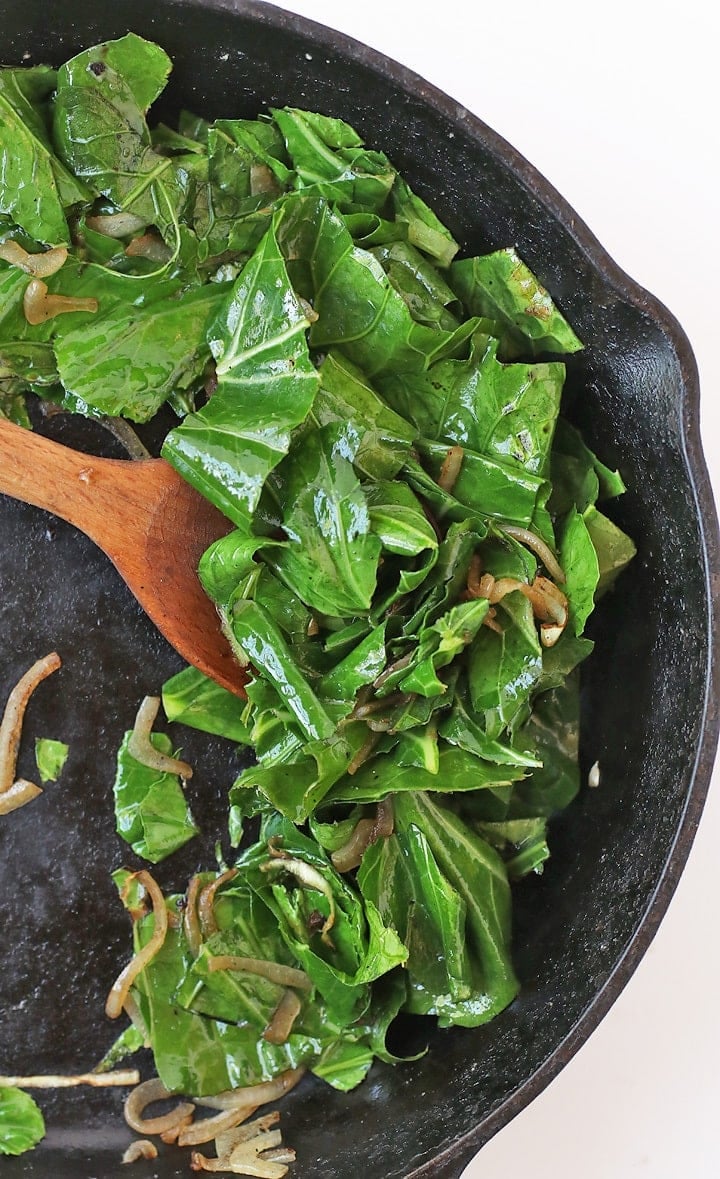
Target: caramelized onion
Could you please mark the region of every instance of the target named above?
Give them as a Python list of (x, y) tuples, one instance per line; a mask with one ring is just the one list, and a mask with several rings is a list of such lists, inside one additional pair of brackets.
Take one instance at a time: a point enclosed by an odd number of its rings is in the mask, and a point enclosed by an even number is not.
[(217, 932), (218, 928), (214, 912), (214, 904), (216, 892), (221, 886), (234, 878), (237, 874), (237, 869), (229, 869), (222, 873), (201, 890), (198, 897), (197, 908), (202, 935), (206, 938)]
[(239, 1125), (234, 1128), (216, 1135), (215, 1143), (218, 1156), (228, 1157), (237, 1146), (260, 1133), (272, 1129), (280, 1122), (280, 1112), (276, 1110), (260, 1116), (252, 1122)]
[(198, 895), (200, 890), (201, 877), (196, 874), (191, 879), (188, 886), (185, 909), (183, 915), (184, 930), (188, 946), (194, 958), (199, 955), (202, 939), (197, 908)]
[(460, 446), (452, 446), (448, 450), (440, 470), (437, 480), (437, 484), (441, 489), (449, 494), (452, 492), (460, 472), (464, 456), (464, 449)]
[(331, 854), (331, 860), (337, 871), (343, 873), (358, 867), (367, 848), (380, 838), (390, 836), (394, 829), (394, 813), (391, 798), (378, 802), (375, 818), (371, 819), (367, 818), (359, 820), (350, 837), (344, 845)]
[(40, 279), (49, 277), (57, 272), (64, 264), (68, 256), (68, 250), (64, 247), (57, 247), (35, 254), (28, 253), (17, 241), (9, 240), (0, 245), (0, 257), (12, 265), (17, 267), (36, 278)]
[(86, 217), (85, 222), (88, 228), (105, 236), (117, 239), (125, 237), (142, 229), (147, 225), (145, 220), (131, 213), (121, 211), (116, 213), (95, 215)]
[[(8, 698), (0, 728), (0, 799), (9, 793), (13, 787), (19, 745), (25, 711), (31, 695), (41, 682), (61, 666), (61, 661), (58, 654), (54, 652), (35, 662), (21, 678), (11, 692)], [(22, 805), (37, 795), (27, 790), (34, 785), (23, 780), (20, 784), (20, 790), (15, 792), (15, 803), (7, 809)], [(35, 785), (34, 790), (39, 794), (41, 789)]]
[(128, 751), (133, 758), (141, 764), (156, 771), (177, 774), (186, 779), (192, 778), (193, 770), (186, 762), (162, 753), (154, 747), (150, 739), (150, 734), (160, 706), (160, 697), (144, 697), (137, 714), (133, 730), (128, 743)]
[(260, 866), (261, 871), (284, 870), (292, 874), (302, 886), (322, 893), (328, 901), (330, 908), (330, 912), (322, 927), (321, 938), (326, 944), (330, 944), (328, 935), (335, 922), (335, 904), (332, 890), (329, 884), (316, 868), (297, 858), (284, 856), (280, 858), (271, 859)]
[(0, 1076), (0, 1088), (6, 1087), (31, 1088), (68, 1088), (86, 1085), (95, 1088), (136, 1086), (139, 1081), (139, 1074), (137, 1070), (130, 1070), (126, 1069), (103, 1073), (91, 1073), (72, 1075), (58, 1075)]
[(306, 1071), (304, 1065), (294, 1069), (287, 1070), (270, 1081), (250, 1086), (229, 1090), (211, 1097), (197, 1098), (199, 1103), (210, 1108), (219, 1109), (230, 1109), (235, 1107), (252, 1105), (256, 1107), (278, 1100), (297, 1085)]
[(567, 599), (554, 583), (543, 577), (536, 577), (531, 586), (521, 585), (521, 590), (531, 603), (535, 617), (544, 623), (551, 623), (562, 628), (566, 625), (568, 616)]
[(373, 751), (379, 740), (379, 734), (370, 731), (367, 738), (351, 759), (346, 768), (346, 773), (351, 776), (355, 774), (360, 767), (367, 759)]
[(312, 989), (312, 983), (309, 977), (304, 971), (271, 961), (227, 955), (219, 955), (209, 959), (207, 965), (210, 972), (226, 970), (248, 973), (263, 977), (269, 981), (281, 986), (290, 987), (308, 991)]
[(302, 1003), (294, 990), (286, 989), (276, 1008), (268, 1025), (263, 1033), (263, 1039), (267, 1042), (278, 1045), (284, 1044), (290, 1035), (295, 1021), (302, 1010)]
[(491, 604), (497, 604), (503, 597), (512, 592), (517, 591), (523, 592), (524, 589), (527, 588), (526, 584), (514, 578), (506, 577), (494, 580), (488, 591), (487, 596)]
[(183, 1129), (178, 1136), (178, 1145), (182, 1147), (200, 1145), (215, 1139), (219, 1135), (236, 1127), (257, 1110), (258, 1106), (254, 1105), (238, 1105), (233, 1108), (195, 1122)]
[(20, 808), (42, 794), (42, 789), (33, 783), (23, 779), (19, 779), (13, 783), (9, 789), (0, 795), (0, 816), (8, 814), (15, 810)]
[(83, 312), (96, 313), (98, 309), (98, 301), (94, 298), (83, 298), (49, 293), (47, 286), (42, 280), (36, 278), (31, 280), (25, 291), (23, 299), (23, 309), (26, 320), (31, 325), (35, 326), (54, 318), (60, 314), (75, 312)]
[(549, 547), (541, 537), (523, 527), (503, 523), (500, 530), (533, 551), (553, 579), (562, 584), (565, 580), (565, 575), (557, 560)]
[(150, 873), (145, 870), (135, 873), (135, 878), (147, 891), (152, 903), (154, 918), (154, 927), (152, 935), (147, 943), (130, 961), (115, 981), (109, 993), (105, 1008), (107, 1016), (112, 1019), (117, 1018), (123, 1009), (130, 988), (135, 979), (155, 956), (164, 943), (168, 927), (168, 915), (163, 895)]
[(159, 235), (152, 233), (146, 233), (138, 237), (133, 238), (126, 248), (124, 252), (127, 257), (142, 257), (155, 262), (166, 263), (172, 256), (172, 252)]
[(147, 1106), (155, 1102), (167, 1099), (173, 1096), (159, 1078), (153, 1078), (136, 1086), (126, 1100), (124, 1110), (125, 1120), (130, 1127), (140, 1134), (161, 1134), (170, 1130), (180, 1121), (185, 1119), (194, 1112), (195, 1106), (190, 1103), (180, 1103), (175, 1109), (164, 1115), (147, 1119), (142, 1117), (143, 1112)]
[(139, 1139), (130, 1144), (124, 1153), (121, 1160), (123, 1164), (128, 1164), (142, 1160), (150, 1160), (158, 1158), (158, 1151), (156, 1146), (147, 1139)]

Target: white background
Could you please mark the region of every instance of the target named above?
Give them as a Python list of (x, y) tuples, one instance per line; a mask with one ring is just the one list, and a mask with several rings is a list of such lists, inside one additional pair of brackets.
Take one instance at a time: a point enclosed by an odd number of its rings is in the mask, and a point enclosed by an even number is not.
[[(623, 268), (670, 307), (688, 333), (700, 367), (705, 448), (717, 496), (720, 491), (720, 364), (715, 344), (720, 313), (720, 133), (720, 20), (715, 0), (552, 0), (441, 0), (286, 0), (284, 6), (349, 34), (409, 66), (472, 110), (519, 149), (565, 196)], [(686, 871), (656, 939), (627, 988), (592, 1037), (550, 1087), (483, 1149), (465, 1173), (465, 1179), (492, 1179), (528, 1173), (534, 1179), (713, 1179), (720, 1174), (717, 1125), (720, 1114), (720, 873), (720, 779), (718, 772)]]

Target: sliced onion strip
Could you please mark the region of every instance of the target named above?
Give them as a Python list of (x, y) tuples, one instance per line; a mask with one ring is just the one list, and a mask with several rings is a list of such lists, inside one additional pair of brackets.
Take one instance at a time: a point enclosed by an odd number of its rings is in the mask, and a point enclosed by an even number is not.
[(150, 1160), (158, 1158), (158, 1151), (156, 1146), (147, 1139), (138, 1139), (130, 1144), (122, 1156), (122, 1164), (128, 1164), (143, 1160)]
[(334, 897), (330, 885), (316, 868), (299, 859), (292, 857), (271, 858), (260, 866), (260, 870), (267, 872), (280, 869), (288, 872), (294, 876), (303, 887), (318, 891), (324, 895), (328, 901), (331, 910), (322, 927), (321, 938), (326, 944), (330, 944), (328, 935), (335, 922), (335, 906)]
[(61, 314), (75, 312), (97, 313), (98, 307), (98, 301), (94, 298), (84, 298), (50, 293), (46, 284), (40, 279), (35, 278), (30, 281), (25, 291), (23, 299), (23, 309), (26, 321), (33, 326), (43, 323)]
[(210, 972), (225, 970), (249, 973), (263, 977), (269, 981), (281, 986), (290, 987), (307, 991), (312, 990), (312, 983), (309, 977), (304, 971), (270, 961), (226, 955), (219, 955), (209, 959), (207, 966)]
[(179, 1146), (191, 1146), (204, 1144), (216, 1138), (220, 1134), (233, 1129), (257, 1111), (258, 1105), (238, 1105), (229, 1110), (225, 1110), (213, 1116), (194, 1122), (182, 1130), (177, 1140)]
[(117, 239), (122, 238), (145, 228), (146, 224), (145, 220), (129, 212), (120, 211), (116, 213), (95, 215), (86, 217), (85, 222), (88, 228), (105, 236)]
[[(61, 666), (61, 661), (57, 653), (53, 652), (42, 659), (36, 661), (18, 682), (9, 695), (0, 727), (0, 796), (10, 791), (13, 785), (17, 761), (17, 756), (25, 711), (31, 695), (41, 682)], [(33, 784), (25, 783), (25, 788)], [(15, 805), (24, 805), (21, 801)]]
[(198, 896), (200, 891), (201, 879), (196, 873), (191, 879), (188, 886), (185, 909), (183, 915), (183, 923), (185, 935), (190, 951), (195, 959), (199, 956), (202, 939), (197, 908)]
[(500, 530), (534, 552), (554, 580), (562, 584), (565, 580), (565, 575), (556, 558), (549, 547), (543, 539), (531, 531), (523, 527), (503, 523)]
[(162, 892), (148, 871), (142, 870), (136, 874), (136, 879), (147, 891), (152, 903), (154, 918), (154, 927), (152, 935), (148, 942), (129, 962), (113, 984), (106, 1002), (106, 1015), (112, 1019), (117, 1018), (123, 1009), (130, 988), (135, 979), (155, 956), (164, 943), (168, 927), (168, 914)]
[(142, 1118), (144, 1108), (155, 1102), (168, 1099), (173, 1096), (160, 1079), (156, 1077), (137, 1085), (127, 1097), (124, 1108), (125, 1119), (130, 1128), (141, 1134), (161, 1134), (168, 1131), (194, 1113), (195, 1106), (190, 1103), (180, 1103), (169, 1113), (153, 1118)]
[(331, 853), (331, 861), (338, 872), (345, 873), (359, 866), (363, 855), (368, 846), (373, 842), (373, 834), (375, 827), (375, 820), (370, 818), (363, 818), (357, 822), (348, 840), (342, 846)]
[(454, 487), (460, 472), (464, 456), (464, 449), (460, 446), (453, 446), (449, 448), (441, 466), (437, 481), (438, 486), (444, 491), (450, 494)]
[(203, 938), (207, 938), (219, 930), (214, 912), (215, 896), (219, 888), (237, 876), (237, 869), (229, 869), (222, 873), (209, 883), (200, 891), (197, 904), (197, 909)]
[(259, 1117), (252, 1122), (248, 1122), (216, 1135), (215, 1142), (218, 1156), (227, 1157), (242, 1143), (260, 1133), (271, 1129), (278, 1125), (280, 1118), (280, 1113), (277, 1109)]
[(266, 1042), (278, 1045), (285, 1044), (290, 1035), (295, 1021), (302, 1010), (302, 1003), (295, 991), (288, 988), (284, 992), (262, 1037)]
[(10, 264), (19, 268), (36, 278), (43, 279), (55, 274), (64, 264), (68, 256), (68, 250), (64, 247), (57, 247), (35, 254), (28, 253), (19, 243), (12, 239), (0, 244), (0, 257)]
[(162, 753), (153, 746), (150, 736), (160, 705), (160, 698), (148, 696), (143, 699), (137, 714), (132, 733), (128, 743), (128, 751), (133, 758), (141, 764), (156, 771), (177, 774), (186, 779), (192, 778), (193, 770), (186, 762)]
[(201, 1105), (216, 1109), (230, 1109), (238, 1105), (242, 1106), (253, 1105), (258, 1106), (278, 1100), (296, 1086), (306, 1072), (305, 1066), (287, 1070), (270, 1081), (250, 1086), (229, 1090), (211, 1097), (201, 1097), (196, 1099)]
[(43, 793), (42, 789), (33, 783), (23, 779), (18, 779), (9, 789), (0, 795), (0, 816), (8, 814), (25, 805)]
[(137, 1085), (139, 1081), (139, 1074), (137, 1070), (129, 1070), (125, 1069), (104, 1073), (91, 1073), (72, 1075), (58, 1075), (0, 1076), (0, 1088), (6, 1087), (31, 1088), (67, 1088), (85, 1085), (96, 1088), (111, 1087), (124, 1087)]

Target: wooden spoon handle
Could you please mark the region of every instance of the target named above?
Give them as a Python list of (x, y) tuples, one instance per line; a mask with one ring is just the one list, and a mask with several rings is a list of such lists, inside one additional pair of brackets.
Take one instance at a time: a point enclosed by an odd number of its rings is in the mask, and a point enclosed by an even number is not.
[[(96, 517), (96, 511), (88, 511), (89, 502), (93, 502), (100, 513), (111, 506), (103, 494), (103, 485), (96, 477), (98, 471), (109, 461), (83, 454), (31, 432), (4, 419), (0, 419), (0, 492), (59, 516), (97, 539), (89, 525)], [(92, 483), (92, 495), (88, 494)], [(98, 504), (99, 495), (103, 502)]]

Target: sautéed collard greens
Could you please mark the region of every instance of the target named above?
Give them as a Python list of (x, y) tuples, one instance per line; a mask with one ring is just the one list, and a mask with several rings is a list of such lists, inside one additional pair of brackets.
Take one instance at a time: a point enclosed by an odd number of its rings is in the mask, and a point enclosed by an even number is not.
[[(323, 114), (289, 108), (209, 122), (183, 111), (177, 128), (147, 125), (147, 110), (165, 86), (172, 63), (161, 48), (130, 34), (81, 53), (56, 71), (44, 66), (0, 70), (0, 414), (28, 427), (27, 394), (79, 414), (147, 423), (167, 401), (177, 417), (161, 453), (234, 527), (203, 555), (199, 577), (249, 678), (245, 703), (188, 668), (163, 686), (166, 718), (253, 748), (257, 761), (232, 783), (228, 807), (234, 865), (202, 873), (165, 900), (167, 931), (117, 1001), (133, 1018), (108, 1060), (148, 1043), (166, 1089), (199, 1097), (262, 1082), (303, 1066), (341, 1091), (361, 1083), (374, 1059), (396, 1061), (385, 1037), (399, 1012), (436, 1016), (442, 1027), (479, 1025), (506, 1008), (519, 990), (511, 959), (511, 882), (545, 865), (548, 821), (578, 793), (578, 666), (593, 648), (583, 631), (595, 602), (635, 552), (632, 544), (597, 505), (625, 490), (619, 474), (604, 466), (560, 412), (566, 359), (583, 344), (512, 247), (458, 260), (458, 243), (382, 152), (369, 149), (349, 124)], [(129, 733), (119, 753), (115, 793), (118, 832), (141, 857), (155, 864), (196, 834), (166, 735), (152, 735), (158, 765), (135, 759)], [(132, 920), (136, 954), (153, 941), (161, 919), (140, 874), (122, 868), (113, 875)], [(43, 1131), (35, 1113), (21, 1134), (22, 1101), (0, 1093), (0, 1128), (11, 1119), (10, 1151), (31, 1145)]]

